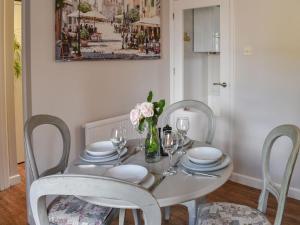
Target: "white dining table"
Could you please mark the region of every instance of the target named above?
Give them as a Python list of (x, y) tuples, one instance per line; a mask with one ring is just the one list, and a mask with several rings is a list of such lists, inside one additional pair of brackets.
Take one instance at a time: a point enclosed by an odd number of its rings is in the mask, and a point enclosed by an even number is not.
[[(211, 172), (220, 176), (218, 177), (192, 176), (188, 175), (179, 169), (176, 175), (166, 177), (159, 183), (154, 182), (155, 188), (148, 187), (146, 183), (144, 187), (150, 190), (160, 206), (161, 208), (181, 204), (187, 206), (189, 213), (189, 225), (195, 225), (196, 221), (196, 213), (197, 201), (193, 200), (205, 199), (205, 196), (211, 193), (223, 185), (231, 176), (233, 169), (232, 162), (227, 167), (222, 170)], [(168, 168), (169, 164), (168, 157), (162, 157), (160, 161), (156, 163), (149, 163), (145, 162), (145, 156), (144, 152), (140, 151), (128, 158), (123, 164), (131, 164), (140, 165), (146, 167), (151, 174), (156, 175), (160, 175)], [(77, 159), (67, 167), (66, 173), (102, 176), (112, 166), (106, 165), (82, 165), (78, 164), (79, 160)], [(130, 150), (128, 154), (138, 145), (138, 140), (129, 140), (126, 147)], [(91, 203), (100, 205), (96, 198), (80, 197), (81, 199)], [(208, 146), (208, 145), (194, 140), (193, 143), (189, 148), (200, 146)], [(127, 203), (119, 205), (119, 208), (134, 208), (134, 206)], [(175, 162), (177, 157), (180, 157), (180, 153), (173, 157)]]

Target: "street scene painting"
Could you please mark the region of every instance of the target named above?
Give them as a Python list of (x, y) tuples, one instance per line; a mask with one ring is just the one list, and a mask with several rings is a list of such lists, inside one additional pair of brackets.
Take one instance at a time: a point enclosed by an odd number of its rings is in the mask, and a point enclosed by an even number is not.
[(160, 11), (161, 9), (160, 0), (55, 0), (56, 7), (55, 14), (55, 35), (56, 47), (55, 45), (56, 60), (63, 61), (98, 60), (102, 60), (123, 59), (127, 60), (144, 59), (156, 59), (160, 58), (160, 52), (161, 48), (160, 43), (161, 36), (160, 23)]

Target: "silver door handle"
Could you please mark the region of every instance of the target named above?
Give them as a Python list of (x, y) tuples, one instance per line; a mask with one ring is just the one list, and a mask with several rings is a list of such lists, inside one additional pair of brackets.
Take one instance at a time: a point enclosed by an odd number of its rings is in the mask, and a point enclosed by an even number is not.
[(225, 88), (227, 87), (227, 83), (225, 82), (221, 83), (213, 83), (213, 85), (218, 86), (223, 86), (221, 87)]

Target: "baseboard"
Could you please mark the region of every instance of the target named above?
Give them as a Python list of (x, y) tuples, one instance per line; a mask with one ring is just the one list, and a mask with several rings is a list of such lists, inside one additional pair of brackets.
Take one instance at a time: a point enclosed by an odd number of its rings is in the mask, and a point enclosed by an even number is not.
[[(233, 173), (230, 179), (231, 181), (242, 184), (248, 186), (258, 189), (261, 189), (263, 181), (261, 180), (263, 179), (256, 178), (241, 174), (237, 173)], [(300, 200), (300, 189), (292, 187), (290, 187), (289, 191), (288, 196), (295, 199)], [(275, 185), (278, 187), (280, 187), (279, 183)]]
[(21, 176), (19, 174), (15, 174), (17, 175), (12, 176), (9, 178), (9, 182), (10, 186), (13, 186), (20, 183), (21, 181)]

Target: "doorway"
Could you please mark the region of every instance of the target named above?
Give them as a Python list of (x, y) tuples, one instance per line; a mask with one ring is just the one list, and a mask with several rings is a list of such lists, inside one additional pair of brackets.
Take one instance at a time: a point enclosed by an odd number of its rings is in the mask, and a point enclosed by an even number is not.
[(0, 68), (0, 148), (0, 190), (2, 190), (19, 183), (21, 179), (18, 170), (17, 163), (22, 163), (26, 160), (24, 158), (23, 126), (24, 122), (23, 115), (23, 90), (22, 61), (21, 63), (22, 55), (22, 34), (21, 36), (22, 30), (22, 12), (21, 14), (22, 5), (21, 1), (14, 1), (7, 0), (1, 1), (0, 8), (0, 59), (1, 63)]
[[(231, 131), (231, 118), (233, 107), (231, 96), (233, 91), (234, 57), (234, 31), (233, 0), (170, 0), (170, 28), (171, 32), (170, 44), (171, 63), (170, 86), (170, 97), (171, 103), (183, 100), (190, 99), (201, 101), (210, 106), (216, 115), (217, 123), (216, 133), (213, 144), (226, 152), (230, 153), (232, 140)], [(185, 113), (191, 114), (189, 111)]]
[(14, 3), (14, 76), (14, 89), (15, 111), (15, 117), (16, 143), (17, 163), (24, 163), (25, 159), (24, 142), (24, 131), (23, 127), (24, 123), (23, 115), (23, 87), (22, 64), (21, 60), (22, 52), (22, 4), (21, 0), (15, 0)]

